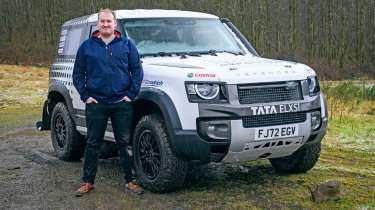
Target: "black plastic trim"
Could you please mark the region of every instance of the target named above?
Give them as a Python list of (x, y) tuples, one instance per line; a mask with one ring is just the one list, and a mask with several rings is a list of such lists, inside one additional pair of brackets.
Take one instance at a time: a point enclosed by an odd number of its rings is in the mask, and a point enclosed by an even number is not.
[(327, 129), (328, 122), (328, 118), (323, 118), (322, 121), (321, 125), (319, 129), (319, 130), (314, 131), (310, 136), (308, 140), (302, 147), (304, 147), (321, 142), (326, 133)]
[(151, 101), (158, 105), (159, 108), (167, 124), (168, 131), (169, 130), (180, 129), (182, 128), (180, 120), (178, 116), (178, 114), (172, 101), (168, 95), (162, 91), (158, 89), (149, 87), (145, 88), (142, 88), (142, 89), (136, 100), (144, 100)]
[[(49, 85), (48, 98), (49, 103), (48, 105), (48, 109), (50, 112), (53, 107), (49, 107), (52, 105), (51, 102), (51, 97), (52, 92), (56, 92), (62, 95), (64, 99), (64, 101), (68, 108), (69, 112), (72, 115), (70, 116), (74, 116), (75, 112), (74, 108), (73, 107), (72, 100), (69, 93), (69, 90), (62, 84), (56, 82)], [(74, 121), (76, 120), (73, 117)]]
[(37, 124), (40, 126), (37, 126), (40, 131), (49, 130), (50, 130), (50, 122), (51, 118), (50, 113), (48, 110), (48, 100), (45, 100), (43, 107), (42, 118), (42, 120), (40, 124)]
[(248, 50), (254, 55), (260, 57), (260, 56), (256, 51), (254, 48), (246, 38), (236, 27), (228, 18), (221, 18), (220, 20), (222, 23), (227, 25), (233, 32), (241, 41)]
[[(225, 156), (229, 150), (230, 142), (208, 142), (204, 140), (198, 135), (196, 130), (175, 130), (173, 140), (174, 138), (174, 145), (176, 149), (176, 153), (179, 157), (184, 159), (202, 164), (212, 162), (218, 162), (222, 160)], [(219, 153), (215, 153), (215, 149), (218, 147), (222, 147), (225, 148), (223, 152)]]
[[(243, 105), (240, 106), (231, 104), (205, 104), (201, 103), (199, 105), (198, 103), (199, 113), (200, 118), (224, 118), (233, 120), (237, 119), (241, 119), (245, 116), (252, 116), (253, 114), (250, 107), (256, 107), (263, 106), (259, 104)], [(297, 112), (309, 112), (317, 110), (320, 110), (320, 102), (318, 98), (316, 100), (308, 102), (297, 102), (289, 101), (277, 102), (269, 103), (268, 105), (272, 104), (279, 110), (280, 105), (289, 104), (295, 104), (293, 103), (299, 104), (300, 110)], [(280, 114), (279, 112), (276, 114)], [(259, 116), (261, 115), (256, 115)]]

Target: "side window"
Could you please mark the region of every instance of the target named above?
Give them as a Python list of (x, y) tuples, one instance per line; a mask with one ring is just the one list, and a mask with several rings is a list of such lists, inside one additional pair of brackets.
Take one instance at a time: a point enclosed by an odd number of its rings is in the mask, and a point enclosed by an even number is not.
[(65, 39), (64, 55), (76, 55), (78, 49), (81, 43), (81, 37), (84, 27), (76, 27), (72, 28), (72, 26), (67, 33), (66, 40)]

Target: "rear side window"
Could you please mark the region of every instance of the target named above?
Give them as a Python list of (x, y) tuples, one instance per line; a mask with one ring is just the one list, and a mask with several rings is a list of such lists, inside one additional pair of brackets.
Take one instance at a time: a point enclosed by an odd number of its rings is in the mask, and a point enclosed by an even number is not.
[(58, 47), (58, 54), (61, 55), (66, 55), (75, 56), (79, 47), (82, 42), (82, 34), (84, 27), (79, 27), (75, 26), (75, 27), (64, 28), (61, 32)]
[(65, 47), (64, 46), (65, 51), (64, 55), (76, 55), (78, 49), (81, 43), (81, 38), (83, 30), (83, 27), (73, 27), (75, 28), (70, 28), (70, 30), (69, 30), (66, 38), (66, 42)]

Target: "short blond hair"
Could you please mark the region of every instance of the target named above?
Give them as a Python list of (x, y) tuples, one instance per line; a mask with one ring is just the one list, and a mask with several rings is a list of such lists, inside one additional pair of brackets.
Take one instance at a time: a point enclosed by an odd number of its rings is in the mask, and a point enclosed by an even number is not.
[(100, 18), (100, 13), (111, 13), (113, 15), (114, 19), (115, 20), (116, 20), (116, 16), (114, 12), (110, 9), (108, 8), (104, 8), (106, 9), (100, 9), (100, 11), (98, 13), (98, 21)]

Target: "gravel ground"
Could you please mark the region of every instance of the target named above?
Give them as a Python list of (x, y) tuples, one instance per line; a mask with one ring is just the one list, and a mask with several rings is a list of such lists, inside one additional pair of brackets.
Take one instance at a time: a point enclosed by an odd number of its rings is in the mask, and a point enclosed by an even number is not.
[[(96, 182), (96, 189), (88, 195), (80, 198), (75, 198), (74, 193), (81, 183), (82, 162), (64, 162), (54, 157), (53, 149), (50, 140), (50, 132), (39, 132), (30, 127), (16, 129), (14, 133), (9, 133), (0, 136), (0, 209), (114, 209), (147, 208), (149, 201), (153, 204), (149, 207), (156, 206), (154, 194), (146, 192), (142, 197), (124, 193), (122, 175), (119, 168), (117, 159), (101, 160), (99, 166), (99, 170)], [(164, 205), (158, 206), (161, 207), (173, 208), (173, 206)], [(160, 203), (163, 201), (156, 201)]]
[[(81, 183), (82, 162), (65, 162), (55, 158), (50, 138), (50, 131), (38, 132), (32, 127), (21, 127), (0, 135), (0, 209), (127, 209), (215, 209), (229, 206), (221, 197), (226, 197), (225, 192), (220, 192), (223, 188), (215, 189), (220, 182), (227, 178), (237, 171), (243, 170), (247, 173), (247, 169), (239, 166), (219, 164), (212, 164), (196, 168), (190, 176), (184, 188), (168, 194), (157, 194), (146, 191), (144, 195), (139, 196), (125, 193), (122, 173), (118, 164), (118, 159), (112, 159), (100, 160), (98, 172), (94, 191), (85, 196), (78, 198), (73, 195)], [(261, 195), (254, 194), (251, 199), (255, 201)], [(264, 170), (272, 173), (272, 168), (265, 168)], [(207, 184), (202, 187), (202, 181)], [(276, 209), (279, 205), (273, 205)]]

